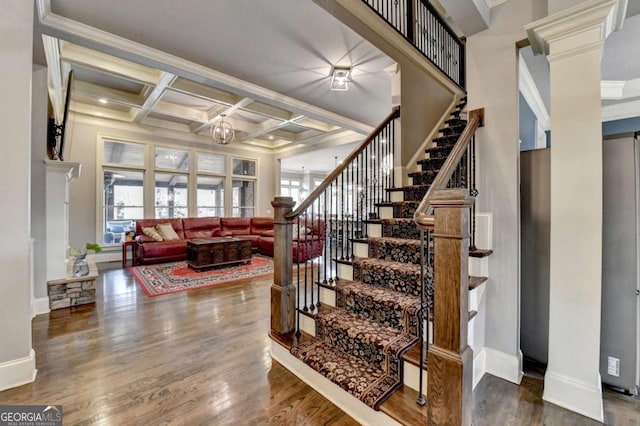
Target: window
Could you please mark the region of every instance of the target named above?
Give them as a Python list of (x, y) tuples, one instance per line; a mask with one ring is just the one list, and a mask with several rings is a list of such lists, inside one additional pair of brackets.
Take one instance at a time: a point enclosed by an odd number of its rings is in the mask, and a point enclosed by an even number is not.
[(167, 148), (155, 147), (155, 167), (161, 169), (184, 170), (188, 170), (189, 160), (189, 153), (186, 151), (178, 150)]
[(221, 155), (211, 154), (198, 153), (198, 172), (205, 172), (221, 174), (225, 174), (225, 156)]
[(159, 146), (149, 143), (139, 143), (101, 138), (98, 156), (97, 180), (102, 182), (102, 192), (97, 194), (98, 219), (96, 240), (104, 244), (119, 244), (126, 239), (126, 232), (135, 231), (135, 221), (144, 218), (173, 218), (219, 216), (253, 217), (256, 213), (258, 161), (254, 159), (238, 158), (218, 153), (200, 152), (182, 147), (178, 148)]
[(225, 179), (221, 177), (197, 176), (197, 189), (196, 193), (197, 205), (197, 217), (216, 216), (224, 216), (224, 193)]
[(280, 196), (288, 196), (292, 197), (294, 201), (298, 202), (300, 191), (301, 185), (301, 181), (293, 179), (281, 179), (280, 192)]
[(188, 217), (188, 179), (187, 175), (183, 175), (167, 173), (155, 173), (155, 218), (177, 218)]
[(253, 217), (255, 213), (255, 181), (251, 180), (244, 180), (234, 179), (232, 182), (232, 217)]
[(141, 171), (133, 171), (121, 169), (110, 169), (103, 169), (103, 235), (102, 242), (106, 244), (119, 243), (125, 239), (125, 232), (135, 231), (135, 220), (144, 217), (144, 209), (143, 205), (144, 195), (143, 178), (145, 174)]
[(250, 160), (238, 159), (234, 158), (232, 164), (232, 175), (252, 176), (256, 177), (256, 163), (254, 160)]
[(135, 220), (139, 219), (144, 217), (144, 168), (145, 146), (140, 144), (109, 140), (104, 140), (102, 152), (103, 157), (102, 178), (101, 209), (102, 222), (99, 226), (101, 237), (97, 237), (104, 244), (110, 244), (119, 243), (125, 240), (125, 233), (135, 230)]

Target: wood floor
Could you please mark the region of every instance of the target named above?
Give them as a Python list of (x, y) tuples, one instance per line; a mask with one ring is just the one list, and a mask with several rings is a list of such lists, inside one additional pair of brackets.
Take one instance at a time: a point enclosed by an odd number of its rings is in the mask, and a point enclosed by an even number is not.
[[(37, 360), (38, 375), (34, 383), (0, 393), (0, 404), (63, 404), (65, 425), (228, 425), (284, 424), (289, 425), (351, 425), (357, 423), (269, 357), (269, 277), (209, 288), (150, 298), (143, 293), (126, 270), (108, 269), (101, 272), (96, 305), (59, 310), (34, 318), (33, 337)], [(542, 380), (529, 376), (518, 386), (487, 375), (478, 386), (474, 395), (474, 425), (589, 425), (598, 423), (541, 401)], [(640, 400), (608, 392), (605, 396), (606, 425), (640, 425)]]

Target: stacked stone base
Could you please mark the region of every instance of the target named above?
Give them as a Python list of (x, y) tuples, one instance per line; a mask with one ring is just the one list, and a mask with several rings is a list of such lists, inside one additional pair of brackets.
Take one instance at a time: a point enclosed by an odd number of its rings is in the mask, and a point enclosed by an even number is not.
[(94, 263), (89, 262), (90, 270), (89, 276), (75, 277), (69, 276), (66, 278), (56, 280), (48, 281), (48, 286), (49, 308), (52, 310), (71, 307), (95, 302), (96, 288), (96, 281), (98, 274)]

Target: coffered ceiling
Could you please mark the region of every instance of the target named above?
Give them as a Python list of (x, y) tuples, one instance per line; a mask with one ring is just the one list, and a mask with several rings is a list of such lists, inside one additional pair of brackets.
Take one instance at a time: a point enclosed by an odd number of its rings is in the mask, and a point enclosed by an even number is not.
[[(182, 2), (130, 0), (99, 1), (57, 0), (37, 0), (38, 19), (35, 25), (34, 61), (47, 64), (49, 72), (49, 91), (56, 116), (60, 122), (68, 72), (74, 71), (70, 110), (80, 114), (208, 136), (211, 127), (224, 114), (236, 131), (234, 143), (271, 149), (275, 151), (303, 145), (310, 146), (330, 140), (363, 138), (391, 109), (390, 76), (383, 70), (394, 62), (309, 0), (280, 0), (276, 2), (259, 0), (210, 1), (192, 0)], [(353, 84), (348, 92), (329, 91), (329, 73), (332, 65), (353, 66)]]

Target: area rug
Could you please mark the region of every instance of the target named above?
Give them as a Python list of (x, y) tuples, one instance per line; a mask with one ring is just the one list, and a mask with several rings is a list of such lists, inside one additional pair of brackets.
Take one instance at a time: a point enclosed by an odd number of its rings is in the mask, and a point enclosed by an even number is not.
[(137, 266), (129, 268), (135, 280), (140, 286), (147, 296), (151, 297), (222, 284), (234, 281), (268, 275), (273, 273), (273, 259), (257, 255), (252, 257), (251, 263), (232, 266), (223, 266), (199, 272), (188, 267), (186, 261), (174, 262), (160, 264)]

